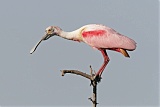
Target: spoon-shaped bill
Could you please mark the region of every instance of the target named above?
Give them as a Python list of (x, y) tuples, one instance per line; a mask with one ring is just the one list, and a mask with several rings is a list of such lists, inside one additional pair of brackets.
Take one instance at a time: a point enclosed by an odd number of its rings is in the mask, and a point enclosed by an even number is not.
[(38, 46), (42, 41), (44, 39), (42, 39), (31, 49), (30, 54), (31, 54), (36, 50)]
[(51, 35), (45, 34), (39, 42), (31, 49), (30, 54), (32, 54), (37, 48), (40, 43), (44, 40), (46, 40), (51, 37)]

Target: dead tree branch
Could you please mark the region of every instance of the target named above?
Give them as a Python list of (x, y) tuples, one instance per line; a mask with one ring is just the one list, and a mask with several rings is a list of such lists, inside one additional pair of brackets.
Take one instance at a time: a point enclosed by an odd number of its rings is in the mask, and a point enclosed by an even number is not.
[(93, 107), (96, 107), (98, 103), (97, 102), (97, 83), (100, 82), (95, 79), (95, 74), (97, 73), (93, 73), (93, 71), (90, 65), (90, 75), (80, 71), (76, 70), (61, 70), (62, 76), (63, 76), (67, 73), (69, 73), (79, 75), (84, 77), (90, 80), (91, 82), (92, 87), (93, 85), (93, 92), (92, 97), (88, 98), (92, 103), (93, 105)]
[(79, 75), (91, 80), (92, 80), (91, 75), (89, 75), (83, 72), (76, 70), (61, 70), (62, 74), (63, 77), (66, 73), (69, 73)]

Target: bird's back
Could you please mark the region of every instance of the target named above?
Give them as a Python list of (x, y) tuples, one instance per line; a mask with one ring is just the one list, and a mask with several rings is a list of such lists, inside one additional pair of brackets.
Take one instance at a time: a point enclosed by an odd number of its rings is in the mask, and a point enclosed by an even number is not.
[(83, 29), (81, 33), (83, 40), (83, 41), (93, 47), (98, 48), (120, 48), (128, 50), (134, 50), (136, 47), (136, 42), (133, 40), (117, 32), (113, 29), (102, 25), (92, 24), (84, 26), (80, 29)]

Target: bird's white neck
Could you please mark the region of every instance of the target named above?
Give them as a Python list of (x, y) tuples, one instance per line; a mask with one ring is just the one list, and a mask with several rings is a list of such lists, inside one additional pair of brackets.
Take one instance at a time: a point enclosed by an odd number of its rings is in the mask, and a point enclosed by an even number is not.
[(59, 33), (59, 36), (66, 39), (70, 40), (79, 41), (83, 41), (80, 39), (79, 32), (80, 31), (76, 30), (71, 32), (66, 32), (61, 30)]

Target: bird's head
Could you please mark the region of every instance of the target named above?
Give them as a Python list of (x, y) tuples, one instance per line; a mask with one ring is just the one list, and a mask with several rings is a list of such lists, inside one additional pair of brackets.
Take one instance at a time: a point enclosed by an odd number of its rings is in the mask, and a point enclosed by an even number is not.
[(45, 34), (42, 38), (42, 40), (46, 40), (55, 35), (57, 35), (58, 32), (57, 27), (53, 26), (50, 26), (46, 28), (45, 33)]
[(30, 54), (32, 54), (36, 49), (40, 43), (44, 40), (46, 40), (55, 35), (58, 35), (60, 30), (62, 30), (58, 27), (54, 26), (50, 26), (46, 28), (45, 33), (45, 34), (37, 44), (31, 49)]

